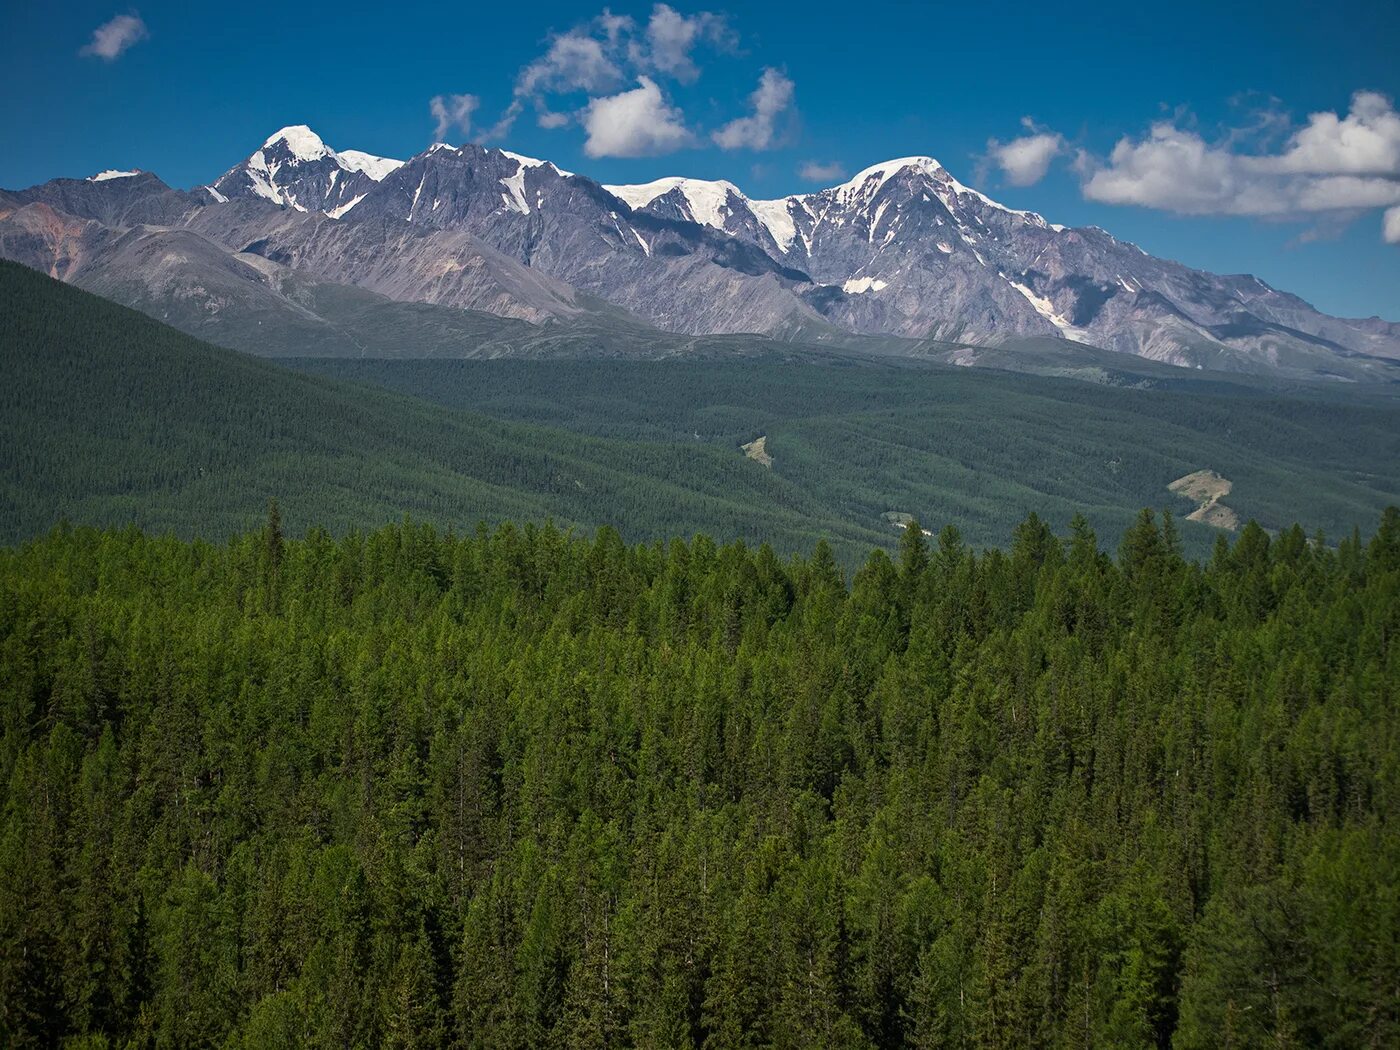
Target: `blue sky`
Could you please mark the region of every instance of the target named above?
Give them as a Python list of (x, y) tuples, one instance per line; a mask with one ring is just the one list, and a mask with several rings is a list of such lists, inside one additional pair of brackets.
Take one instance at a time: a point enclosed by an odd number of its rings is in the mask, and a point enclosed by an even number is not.
[(404, 158), (428, 146), (437, 128), (430, 102), (439, 96), (452, 143), (487, 135), (518, 105), (509, 130), (489, 140), (608, 182), (639, 182), (671, 174), (730, 179), (753, 197), (779, 196), (839, 180), (801, 178), (802, 169), (853, 172), (891, 156), (932, 154), (960, 179), (1013, 206), (1034, 209), (1057, 223), (1098, 225), (1157, 254), (1218, 272), (1250, 272), (1333, 313), (1400, 319), (1400, 246), (1382, 240), (1385, 209), (1400, 203), (1399, 4), (1390, 2), (1047, 5), (979, 4), (674, 3), (659, 15), (655, 4), (559, 4), (402, 4), (397, 7), (304, 1), (294, 5), (28, 4), (7, 14), (0, 63), (8, 103), (0, 117), (0, 186), (13, 187), (115, 167), (148, 169), (180, 187), (212, 180), (285, 124), (308, 123), (332, 146)]

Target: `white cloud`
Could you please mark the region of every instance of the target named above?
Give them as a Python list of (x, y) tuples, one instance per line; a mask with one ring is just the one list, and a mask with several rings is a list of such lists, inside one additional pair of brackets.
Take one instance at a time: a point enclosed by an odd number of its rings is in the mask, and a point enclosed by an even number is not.
[(529, 102), (539, 112), (538, 123), (542, 128), (557, 128), (567, 123), (567, 119), (552, 111), (547, 98), (552, 94), (585, 92), (590, 94), (614, 89), (626, 81), (620, 63), (620, 38), (635, 27), (631, 18), (613, 15), (606, 8), (602, 15), (588, 23), (552, 37), (544, 54), (522, 68), (516, 79), (512, 101), (493, 126), (478, 136), (482, 141), (505, 137)]
[(640, 27), (630, 16), (614, 14), (606, 7), (601, 14), (549, 39), (545, 52), (520, 70), (514, 86), (512, 100), (493, 126), (478, 136), (484, 140), (504, 138), (527, 107), (534, 107), (540, 127), (560, 128), (569, 122), (552, 102), (553, 97), (582, 94), (598, 98), (645, 74), (654, 81), (665, 77), (688, 84), (701, 74), (694, 55), (703, 43), (717, 49), (731, 49), (738, 43), (723, 16), (707, 12), (684, 16), (665, 3), (657, 4), (645, 26)]
[(1353, 95), (1350, 112), (1344, 118), (1328, 111), (1310, 115), (1307, 125), (1293, 135), (1282, 156), (1255, 159), (1261, 170), (1294, 173), (1373, 175), (1378, 174), (1400, 174), (1400, 116), (1386, 97), (1374, 92), (1358, 92)]
[(811, 159), (798, 167), (798, 174), (804, 181), (817, 182), (831, 182), (845, 177), (846, 169), (844, 165), (836, 161), (822, 163)]
[(1075, 166), (1082, 178), (1085, 198), (1111, 204), (1137, 205), (1192, 215), (1243, 215), (1295, 220), (1314, 215), (1355, 213), (1400, 205), (1400, 117), (1389, 100), (1372, 92), (1357, 92), (1348, 114), (1316, 113), (1274, 153), (1245, 153), (1235, 147), (1241, 136), (1229, 133), (1220, 144), (1207, 142), (1199, 132), (1168, 119), (1152, 125), (1146, 138), (1121, 138), (1105, 161), (1081, 154)]
[(644, 42), (634, 42), (631, 49), (632, 59), (642, 67), (671, 76), (686, 84), (698, 78), (700, 71), (691, 56), (692, 51), (702, 40), (724, 49), (734, 47), (735, 39), (723, 17), (709, 12), (700, 12), (693, 16), (683, 16), (665, 3), (655, 5), (646, 29)]
[(794, 83), (778, 69), (769, 67), (763, 71), (757, 89), (749, 96), (753, 111), (751, 115), (733, 120), (713, 133), (713, 139), (723, 150), (744, 148), (763, 150), (775, 145), (775, 123), (791, 106), (794, 94)]
[(434, 140), (440, 142), (444, 140), (449, 130), (455, 127), (465, 136), (470, 134), (473, 115), (478, 108), (480, 100), (477, 96), (469, 94), (436, 95), (430, 102), (430, 112), (436, 122)]
[[(585, 149), (591, 156), (636, 156), (662, 153), (694, 144), (697, 135), (687, 127), (682, 113), (666, 100), (662, 84), (691, 84), (702, 74), (699, 59), (703, 52), (733, 52), (739, 41), (724, 15), (706, 11), (686, 15), (665, 2), (655, 4), (644, 24), (604, 8), (601, 14), (549, 37), (543, 53), (518, 71), (510, 102), (493, 125), (477, 134), (477, 141), (498, 140), (508, 135), (525, 110), (533, 108), (539, 128), (558, 129), (578, 121), (587, 133)], [(768, 149), (778, 144), (784, 125), (779, 122), (792, 109), (793, 83), (782, 71), (765, 68), (750, 98), (751, 112), (722, 126), (711, 137), (723, 149)], [(576, 109), (580, 94), (588, 98), (582, 109)], [(640, 86), (623, 91), (630, 82)]]
[(616, 44), (623, 35), (632, 31), (635, 26), (635, 21), (628, 15), (615, 15), (606, 7), (596, 20), (597, 25), (606, 40), (611, 44)]
[(1400, 207), (1393, 207), (1384, 212), (1383, 223), (1383, 238), (1387, 243), (1400, 244)]
[(579, 116), (587, 135), (584, 148), (589, 157), (635, 157), (656, 155), (675, 151), (693, 143), (695, 136), (686, 128), (682, 112), (667, 103), (658, 85), (648, 77), (641, 76), (638, 88), (611, 96), (591, 99)]
[(92, 40), (80, 50), (79, 55), (98, 57), (108, 62), (113, 61), (135, 44), (148, 38), (149, 34), (145, 23), (136, 12), (116, 16), (93, 31)]
[(604, 42), (591, 35), (591, 27), (581, 27), (554, 37), (546, 53), (524, 68), (517, 79), (516, 91), (517, 97), (534, 97), (546, 91), (568, 92), (573, 91), (598, 92), (612, 89), (622, 81), (623, 74), (617, 63), (608, 55)]
[(1193, 214), (1204, 214), (1235, 211), (1234, 202), (1241, 191), (1232, 154), (1227, 149), (1212, 148), (1194, 131), (1180, 129), (1166, 120), (1153, 125), (1147, 138), (1137, 142), (1125, 136), (1115, 146), (1105, 166), (1082, 154), (1079, 167), (1088, 175), (1082, 190), (1086, 198), (1104, 203), (1140, 205)]
[(1052, 161), (1067, 149), (1067, 145), (1062, 135), (1052, 132), (1035, 130), (1028, 118), (1022, 122), (1033, 132), (1004, 143), (994, 139), (987, 140), (988, 157), (1002, 172), (1007, 182), (1015, 186), (1028, 186), (1039, 182), (1045, 175)]

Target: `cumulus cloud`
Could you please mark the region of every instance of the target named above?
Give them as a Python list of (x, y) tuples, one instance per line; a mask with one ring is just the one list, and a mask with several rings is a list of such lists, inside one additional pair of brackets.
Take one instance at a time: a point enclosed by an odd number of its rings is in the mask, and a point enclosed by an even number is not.
[(1362, 91), (1353, 96), (1349, 113), (1344, 118), (1330, 112), (1310, 114), (1307, 125), (1293, 135), (1281, 156), (1255, 158), (1255, 165), (1264, 170), (1289, 173), (1373, 175), (1400, 175), (1400, 118), (1389, 99), (1379, 93)]
[(129, 14), (119, 15), (98, 27), (93, 32), (91, 41), (80, 50), (79, 55), (97, 57), (109, 62), (113, 61), (135, 44), (148, 38), (149, 34), (146, 25), (135, 11)]
[(1111, 204), (1133, 204), (1192, 214), (1208, 214), (1221, 211), (1258, 210), (1258, 204), (1245, 199), (1233, 154), (1228, 149), (1211, 147), (1199, 134), (1164, 121), (1153, 124), (1147, 137), (1136, 141), (1126, 136), (1118, 141), (1104, 165), (1085, 153), (1078, 160), (1079, 171), (1088, 176), (1083, 186), (1085, 198)]
[(735, 119), (714, 132), (712, 138), (723, 150), (744, 148), (763, 150), (776, 145), (776, 123), (791, 107), (794, 94), (794, 83), (779, 70), (769, 67), (763, 71), (758, 86), (749, 98), (753, 111), (751, 115)]
[(1030, 117), (1021, 120), (1029, 133), (1007, 142), (989, 139), (987, 145), (987, 159), (1000, 169), (1006, 181), (1013, 186), (1030, 186), (1044, 178), (1052, 161), (1067, 150), (1067, 143), (1062, 135), (1036, 127)]
[(819, 162), (812, 159), (800, 165), (798, 169), (798, 176), (805, 181), (816, 182), (829, 182), (844, 178), (846, 174), (845, 166), (838, 161), (826, 162)]
[(473, 115), (479, 107), (480, 101), (476, 95), (468, 94), (436, 95), (430, 102), (430, 112), (436, 122), (434, 141), (439, 142), (444, 140), (448, 132), (455, 127), (464, 135), (470, 135)]
[(1242, 152), (1239, 135), (1228, 135), (1220, 142), (1208, 142), (1199, 132), (1175, 119), (1156, 122), (1143, 138), (1122, 137), (1104, 161), (1082, 153), (1076, 162), (1085, 198), (1111, 204), (1137, 205), (1187, 214), (1245, 215), (1298, 220), (1319, 214), (1357, 213), (1400, 205), (1400, 116), (1389, 99), (1372, 92), (1357, 92), (1346, 115), (1315, 113), (1274, 152)]
[(667, 103), (659, 86), (650, 77), (640, 76), (637, 88), (611, 96), (591, 99), (579, 117), (587, 135), (584, 148), (589, 157), (635, 157), (657, 155), (674, 151), (694, 143), (694, 136), (686, 126), (682, 112)]
[(1383, 223), (1383, 238), (1387, 243), (1400, 244), (1400, 207), (1393, 207), (1384, 212)]

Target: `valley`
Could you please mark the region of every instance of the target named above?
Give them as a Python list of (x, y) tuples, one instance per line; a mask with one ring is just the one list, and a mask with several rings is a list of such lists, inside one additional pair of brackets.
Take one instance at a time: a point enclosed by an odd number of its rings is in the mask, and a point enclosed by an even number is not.
[[(1400, 407), (1388, 393), (1246, 381), (1120, 373), (1121, 385), (825, 350), (772, 352), (741, 341), (695, 357), (633, 361), (590, 358), (455, 360), (286, 359), (280, 364), (210, 347), (145, 317), (13, 264), (0, 265), (0, 344), (11, 381), (0, 395), (6, 493), (0, 531), (12, 541), (37, 536), (61, 518), (76, 524), (127, 525), (217, 539), (247, 527), (276, 498), (294, 532), (315, 524), (339, 531), (402, 515), (461, 530), (509, 519), (592, 529), (614, 525), (631, 542), (706, 532), (797, 553), (825, 536), (846, 565), (897, 539), (881, 516), (894, 505), (935, 531), (954, 523), (975, 546), (998, 545), (1030, 506), (1061, 529), (1079, 512), (1112, 544), (1144, 506), (1169, 507), (1185, 518), (1194, 507), (1168, 492), (1169, 484), (1208, 462), (1234, 482), (1229, 506), (1274, 532), (1298, 522), (1336, 539), (1375, 517), (1400, 491)], [(1207, 555), (1218, 530), (1188, 519), (1178, 525), (1187, 552)], [(761, 433), (767, 465), (740, 450)]]

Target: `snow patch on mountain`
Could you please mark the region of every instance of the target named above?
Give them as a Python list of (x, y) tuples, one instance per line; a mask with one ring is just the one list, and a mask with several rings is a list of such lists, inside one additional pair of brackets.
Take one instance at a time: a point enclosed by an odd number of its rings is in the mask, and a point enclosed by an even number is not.
[(286, 202), (279, 190), (273, 186), (270, 180), (273, 173), (269, 172), (267, 163), (261, 150), (253, 155), (245, 169), (247, 174), (252, 192), (278, 205), (284, 205)]
[(550, 162), (537, 159), (501, 149), (496, 151), (505, 157), (516, 162), (517, 167), (514, 173), (499, 180), (508, 190), (508, 195), (503, 194), (503, 198), (508, 208), (523, 214), (530, 214), (531, 208), (524, 191), (525, 174), (529, 169), (543, 167), (548, 168), (561, 176), (568, 177), (573, 173), (563, 171)]
[(93, 182), (101, 182), (116, 179), (133, 177), (141, 174), (140, 170), (132, 170), (126, 171), (113, 169), (109, 169), (89, 177), (86, 181)]
[(357, 150), (346, 150), (336, 154), (337, 159), (345, 170), (362, 172), (374, 181), (379, 182), (403, 165), (404, 161), (376, 156)]
[(1067, 338), (1082, 338), (1086, 333), (1056, 311), (1050, 300), (1038, 295), (1031, 289), (1025, 285), (1015, 281), (1003, 274), (1003, 279), (1024, 297), (1039, 314), (1054, 325)]
[(506, 157), (516, 161), (525, 168), (542, 167), (547, 167), (562, 177), (572, 177), (574, 173), (561, 169), (552, 162), (526, 156), (503, 149), (496, 150)]
[(887, 287), (887, 282), (878, 278), (866, 277), (848, 279), (842, 286), (843, 290), (848, 294), (861, 294), (871, 291), (879, 291)]
[(524, 180), (527, 169), (524, 164), (518, 164), (516, 172), (510, 176), (504, 177), (499, 181), (509, 190), (509, 195), (503, 194), (507, 205), (522, 214), (530, 214), (530, 206), (524, 195)]
[(788, 197), (780, 200), (768, 201), (750, 201), (749, 206), (755, 217), (766, 228), (781, 252), (788, 253), (797, 235), (797, 228), (791, 212), (793, 203)]
[(348, 202), (344, 204), (328, 210), (325, 214), (332, 219), (338, 219), (348, 212), (363, 200), (366, 195), (361, 193)]
[(681, 177), (667, 177), (649, 183), (632, 185), (604, 185), (604, 189), (625, 202), (635, 210), (644, 208), (654, 200), (687, 181)]

